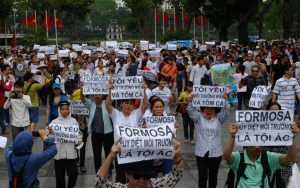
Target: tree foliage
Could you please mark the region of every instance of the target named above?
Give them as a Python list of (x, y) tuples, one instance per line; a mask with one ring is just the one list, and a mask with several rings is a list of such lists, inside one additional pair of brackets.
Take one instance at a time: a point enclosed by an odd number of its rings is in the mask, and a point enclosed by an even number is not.
[(13, 2), (14, 1), (8, 0), (0, 0), (0, 20), (3, 21), (7, 18), (12, 10)]

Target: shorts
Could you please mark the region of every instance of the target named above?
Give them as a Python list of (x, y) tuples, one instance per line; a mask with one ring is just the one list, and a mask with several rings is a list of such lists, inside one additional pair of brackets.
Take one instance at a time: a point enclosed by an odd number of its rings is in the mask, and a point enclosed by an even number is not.
[(39, 119), (39, 107), (30, 107), (29, 110), (30, 123), (34, 123), (37, 124)]

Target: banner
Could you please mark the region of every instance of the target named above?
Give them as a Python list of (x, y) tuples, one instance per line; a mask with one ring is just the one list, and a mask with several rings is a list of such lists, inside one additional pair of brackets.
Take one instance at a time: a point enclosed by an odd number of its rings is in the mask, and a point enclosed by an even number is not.
[(86, 74), (82, 76), (83, 84), (84, 82), (83, 90), (83, 94), (85, 95), (89, 95), (102, 94), (106, 95), (108, 94), (108, 90), (109, 76), (104, 76), (96, 75)]
[(175, 116), (152, 116), (150, 117), (146, 117), (144, 118), (146, 125), (147, 129), (148, 128), (156, 127), (164, 125), (171, 124), (175, 125), (176, 121), (176, 120)]
[(156, 81), (157, 74), (149, 70), (137, 70), (137, 76), (142, 76), (146, 78), (151, 81)]
[(250, 100), (249, 101), (249, 107), (256, 108), (260, 108), (264, 107), (267, 101), (267, 98), (271, 90), (271, 87), (269, 87), (262, 85), (258, 85), (260, 86), (257, 86), (253, 89)]
[(52, 124), (48, 125), (52, 128), (51, 136), (54, 136), (55, 142), (56, 143), (75, 143), (78, 139), (79, 126), (78, 125), (74, 125), (58, 124)]
[(71, 108), (71, 114), (84, 115), (89, 115), (89, 111), (82, 102), (81, 100), (69, 100)]
[(228, 62), (227, 64), (221, 64), (213, 65), (210, 70), (211, 70), (211, 74), (212, 84), (214, 85), (221, 86), (225, 86), (227, 82), (230, 77), (230, 75), (234, 74), (236, 69), (234, 65), (231, 66)]
[(114, 78), (112, 79), (113, 83), (113, 88), (111, 92), (111, 97), (113, 100), (124, 99), (138, 99), (136, 98), (142, 99), (144, 96), (144, 92), (142, 87), (143, 81), (143, 77), (139, 76), (130, 76), (128, 77), (122, 77)]
[(223, 94), (225, 91), (225, 87), (211, 86), (198, 85), (194, 85), (193, 88), (193, 96), (192, 105), (196, 107), (200, 106), (213, 107), (224, 107), (226, 102), (224, 98), (223, 99)]
[(120, 145), (121, 151), (118, 155), (118, 164), (121, 164), (146, 160), (157, 159), (173, 159), (174, 155), (174, 150), (172, 140), (174, 129), (174, 125), (164, 125), (159, 127), (149, 128), (136, 128), (121, 126), (116, 126), (117, 128), (115, 129), (117, 138), (121, 138)]
[(260, 110), (262, 111), (236, 111), (236, 121), (238, 125), (238, 131), (235, 139), (235, 143), (240, 146), (288, 146), (292, 144), (292, 138), (293, 136), (291, 131), (291, 127), (293, 123), (293, 111), (285, 111), (281, 110), (273, 111), (266, 111)]

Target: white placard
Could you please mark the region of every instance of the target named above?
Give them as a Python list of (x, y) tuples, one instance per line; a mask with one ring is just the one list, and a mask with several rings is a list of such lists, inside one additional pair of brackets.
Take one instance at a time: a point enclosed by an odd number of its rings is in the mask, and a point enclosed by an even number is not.
[(0, 148), (5, 148), (7, 143), (7, 138), (2, 136), (0, 136)]
[(279, 110), (275, 111), (265, 110), (258, 111), (236, 111), (236, 121), (238, 125), (238, 131), (235, 139), (235, 143), (240, 146), (288, 146), (292, 144), (292, 140), (293, 136), (291, 131), (291, 127), (293, 123), (293, 119), (294, 119), (292, 111), (287, 111)]
[(77, 53), (75, 52), (73, 52), (69, 54), (70, 56), (70, 58), (77, 58)]
[(149, 70), (137, 70), (137, 76), (143, 76), (149, 80), (154, 81), (156, 81), (157, 74)]
[(149, 41), (140, 41), (140, 46), (142, 50), (149, 50)]
[(57, 54), (53, 54), (55, 55), (50, 55), (50, 60), (57, 60), (58, 58), (57, 59)]
[(154, 49), (156, 48), (156, 45), (152, 43), (149, 44), (149, 49), (153, 50)]
[(55, 141), (55, 143), (75, 143), (78, 139), (79, 126), (78, 125), (56, 124), (51, 124), (49, 125), (52, 129), (51, 137), (53, 134)]
[(45, 54), (43, 53), (38, 53), (37, 55), (37, 59), (41, 59), (45, 58)]
[(148, 53), (150, 57), (159, 58), (160, 56), (160, 51), (148, 51)]
[(113, 100), (124, 99), (138, 99), (136, 98), (142, 99), (144, 96), (144, 92), (142, 87), (143, 81), (143, 77), (139, 76), (130, 76), (128, 77), (122, 77), (114, 78), (112, 79), (113, 83), (113, 88), (111, 92), (111, 96)]
[(89, 115), (89, 111), (82, 102), (81, 100), (70, 100), (71, 114), (84, 115)]
[(171, 124), (175, 125), (176, 121), (176, 120), (175, 116), (150, 116), (149, 118), (149, 116), (144, 118), (146, 125), (147, 129), (148, 128), (156, 127), (164, 125)]
[(39, 49), (40, 45), (34, 44), (33, 49), (35, 50)]
[(72, 49), (77, 52), (81, 52), (83, 49), (81, 48), (83, 47), (78, 44), (72, 44)]
[(108, 94), (108, 90), (109, 76), (104, 76), (96, 75), (86, 74), (82, 76), (82, 79), (84, 84), (83, 89), (83, 94), (85, 95), (92, 94), (104, 94), (104, 95)]
[(90, 51), (92, 50), (83, 50), (83, 54), (89, 55), (90, 56), (92, 52)]
[(122, 138), (120, 142), (120, 146), (121, 150), (118, 155), (118, 164), (122, 164), (146, 160), (157, 159), (173, 159), (174, 155), (174, 149), (172, 139), (174, 131), (174, 124), (164, 125), (158, 127), (150, 128), (136, 128), (121, 126), (116, 125), (114, 129), (117, 138)]
[(34, 80), (38, 82), (38, 83), (42, 83), (43, 85), (44, 80), (42, 75), (35, 75), (34, 78)]
[(118, 48), (118, 44), (117, 41), (106, 41), (105, 43), (105, 47), (108, 48), (117, 49)]
[(200, 52), (208, 50), (207, 49), (207, 45), (201, 45), (199, 48), (199, 50)]
[(119, 57), (128, 57), (128, 50), (118, 50), (120, 49), (116, 50), (116, 56)]
[(65, 50), (58, 50), (58, 56), (61, 57), (69, 57), (69, 50), (67, 49)]
[(271, 87), (269, 87), (262, 85), (258, 85), (260, 86), (256, 86), (253, 90), (249, 101), (249, 107), (256, 108), (263, 108), (267, 101), (267, 98), (271, 90)]
[(76, 71), (69, 71), (69, 79), (74, 80), (75, 79)]
[(167, 46), (167, 50), (174, 51), (178, 50), (177, 49), (177, 45), (175, 44), (168, 44)]
[(221, 41), (221, 42), (220, 46), (223, 47), (224, 45), (225, 49), (229, 49), (229, 45), (231, 45), (227, 42)]
[(208, 86), (200, 85), (194, 85), (193, 88), (193, 96), (192, 105), (196, 107), (200, 106), (213, 107), (224, 107), (226, 102), (224, 98), (223, 99), (223, 94), (225, 91), (225, 87)]

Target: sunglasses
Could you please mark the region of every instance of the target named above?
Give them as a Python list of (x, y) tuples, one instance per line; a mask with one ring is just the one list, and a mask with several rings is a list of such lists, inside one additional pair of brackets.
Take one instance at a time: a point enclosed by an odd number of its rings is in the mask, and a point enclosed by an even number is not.
[(144, 175), (136, 174), (132, 174), (133, 179), (138, 180), (142, 178), (145, 180), (148, 180), (152, 178), (152, 176), (150, 175)]

